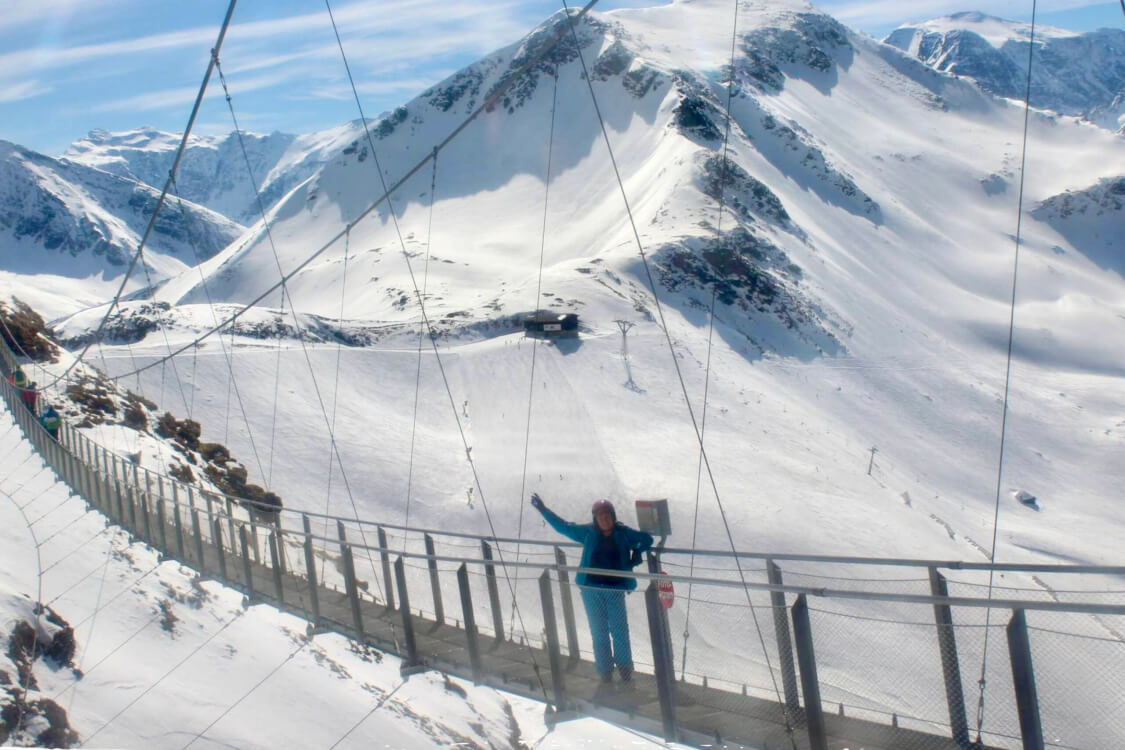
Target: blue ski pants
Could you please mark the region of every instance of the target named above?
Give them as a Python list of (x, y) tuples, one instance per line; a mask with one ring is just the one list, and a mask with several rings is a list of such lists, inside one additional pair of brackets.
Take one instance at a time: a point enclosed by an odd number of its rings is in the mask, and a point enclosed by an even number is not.
[(626, 590), (590, 587), (581, 589), (581, 593), (591, 631), (596, 668), (599, 675), (604, 676), (612, 674), (614, 662), (623, 674), (632, 672), (633, 664), (625, 603)]

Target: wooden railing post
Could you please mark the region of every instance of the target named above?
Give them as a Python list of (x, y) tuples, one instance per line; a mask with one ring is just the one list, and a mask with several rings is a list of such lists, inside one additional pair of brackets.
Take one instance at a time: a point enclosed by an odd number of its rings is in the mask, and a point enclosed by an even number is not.
[(482, 556), (485, 561), (485, 574), (495, 634), (495, 640), (494, 647), (500, 645), (504, 640), (503, 615), (500, 603), (495, 567), (492, 562), (493, 558), (491, 547), (488, 542), (481, 539)]
[(544, 570), (539, 578), (539, 589), (543, 614), (549, 665), (551, 672), (556, 711), (567, 711), (567, 703), (565, 691), (565, 679), (562, 665), (549, 570)]
[[(949, 605), (935, 603), (933, 607), (940, 655), (951, 726), (952, 739), (961, 748), (971, 748), (969, 730), (966, 715), (961, 677), (951, 610)], [(948, 590), (946, 579), (933, 567), (929, 567), (929, 576), (931, 592), (934, 597), (948, 598)]]
[(1007, 636), (1023, 746), (1024, 750), (1045, 750), (1037, 691), (1025, 613), (1023, 609), (1015, 609), (1007, 628)]
[(467, 641), (467, 645), (474, 682), (480, 684), (482, 677), (482, 669), (480, 651), (467, 568), (467, 563), (463, 562), (458, 568), (457, 575), (464, 623)]
[(377, 529), (377, 536), (383, 573), (385, 598), (386, 606), (388, 610), (393, 610), (395, 606), (394, 585), (391, 570), (390, 556), (385, 529), (381, 525)]
[(558, 581), (569, 655), (568, 666), (572, 668), (581, 658), (578, 641), (572, 593), (567, 566), (567, 559), (565, 553), (561, 547), (555, 546), (556, 563), (558, 567)]
[[(786, 612), (787, 607), (784, 592), (771, 590), (770, 595), (774, 618), (774, 624), (779, 656), (779, 663), (785, 695), (785, 706), (791, 720), (799, 716), (800, 708), (793, 651), (790, 636), (788, 618)], [(771, 560), (766, 560), (768, 582), (773, 585), (783, 585), (781, 569)]]
[(438, 566), (435, 558), (436, 554), (433, 538), (428, 533), (424, 535), (424, 540), (426, 552), (433, 599), (435, 611), (435, 617), (436, 623), (440, 625), (444, 623), (444, 614), (442, 596), (440, 586)]
[(811, 628), (805, 594), (800, 594), (791, 609), (794, 635), (800, 671), (801, 684), (804, 697), (806, 722), (811, 750), (827, 750), (827, 739), (817, 673)]

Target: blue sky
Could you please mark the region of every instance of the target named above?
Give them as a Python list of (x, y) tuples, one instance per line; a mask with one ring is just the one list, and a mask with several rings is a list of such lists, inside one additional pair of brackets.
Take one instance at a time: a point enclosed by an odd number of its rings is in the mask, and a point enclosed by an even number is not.
[[(123, 130), (144, 126), (179, 132), (184, 126), (228, 0), (39, 0), (6, 4), (0, 23), (0, 138), (52, 155), (60, 155), (69, 143), (95, 128)], [(367, 115), (373, 116), (404, 102), (461, 67), (520, 37), (561, 6), (561, 0), (496, 0), (489, 2), (454, 0), (337, 0), (332, 6)], [(310, 132), (358, 117), (323, 0), (240, 0), (221, 57), (240, 125), (246, 130)], [(879, 37), (901, 24), (970, 9), (1019, 20), (1029, 20), (1031, 0), (911, 0), (825, 0), (816, 5), (852, 27)], [(1039, 0), (1040, 22), (1076, 30), (1125, 25), (1119, 3), (1087, 0)], [(234, 129), (218, 81), (214, 80), (196, 128), (197, 133), (224, 133)], [(601, 0), (598, 10), (657, 4), (659, 0)]]

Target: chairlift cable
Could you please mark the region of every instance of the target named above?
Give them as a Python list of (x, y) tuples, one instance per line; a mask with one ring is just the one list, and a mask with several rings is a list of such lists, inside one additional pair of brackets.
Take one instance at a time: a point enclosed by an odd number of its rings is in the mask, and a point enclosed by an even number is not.
[[(1032, 0), (1032, 7), (1025, 95), (1025, 105), (1022, 140), (1020, 175), (1017, 208), (1017, 220), (1010, 300), (1008, 336), (1006, 362), (994, 509), (992, 542), (989, 559), (990, 563), (987, 599), (990, 603), (992, 599), (998, 532), (998, 525), (1008, 409), (1013, 355), (1014, 325), (1019, 263), (1019, 255), (1022, 239), (1022, 209), (1025, 183), (1033, 57), (1035, 42), (1035, 27), (1037, 12), (1037, 0)], [(987, 662), (991, 615), (991, 607), (987, 607), (984, 645), (980, 676), (978, 682), (979, 690), (976, 721), (977, 743), (980, 744), (984, 718)]]
[[(697, 542), (698, 523), (703, 471), (702, 445), (705, 435), (709, 392), (713, 337), (718, 286), (717, 282), (712, 285), (712, 293), (710, 303), (704, 390), (700, 429), (701, 450), (697, 465), (697, 477), (693, 518), (689, 576), (694, 577), (696, 557), (694, 550)], [(719, 179), (718, 213), (716, 227), (716, 238), (721, 247), (723, 243), (721, 226), (724, 208), (726, 180), (728, 176), (728, 150), (731, 127), (731, 111), (735, 81), (735, 58), (737, 38), (738, 4), (739, 0), (735, 0), (726, 106), (726, 120), (722, 153), (722, 167)], [(686, 670), (693, 584), (689, 582), (688, 588), (681, 660), (681, 681), (683, 681)]]
[[(716, 500), (731, 550), (737, 550), (710, 464), (676, 353), (657, 290), (656, 284), (632, 212), (624, 185), (609, 138), (607, 129), (598, 104), (591, 77), (586, 67), (580, 44), (567, 1), (562, 1), (568, 17), (569, 25), (591, 98), (632, 231), (653, 297), (661, 327), (664, 332), (684, 400)], [(796, 750), (795, 735), (772, 666), (755, 608), (752, 602), (740, 559), (735, 554), (735, 561), (765, 660), (784, 719), (787, 735), (792, 746)]]

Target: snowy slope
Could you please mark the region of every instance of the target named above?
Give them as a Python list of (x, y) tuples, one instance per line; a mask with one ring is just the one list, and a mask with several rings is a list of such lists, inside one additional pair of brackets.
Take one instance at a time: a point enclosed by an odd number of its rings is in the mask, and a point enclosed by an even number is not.
[[(222, 136), (191, 136), (178, 168), (177, 187), (182, 197), (241, 223), (250, 224), (260, 218), (255, 186), (261, 194), (264, 205), (268, 207), (318, 168), (326, 158), (320, 146), (333, 138), (334, 130), (299, 136), (282, 133), (262, 134), (242, 133), (241, 141), (235, 132)], [(93, 131), (70, 146), (62, 158), (159, 187), (163, 187), (182, 136), (145, 128), (124, 132)], [(251, 181), (246, 161), (256, 180)]]
[[(1036, 26), (1030, 101), (1034, 107), (1079, 116), (1112, 130), (1120, 130), (1125, 124), (1125, 31), (1113, 27), (1078, 33), (1050, 27)], [(1031, 36), (1030, 25), (998, 18), (977, 12), (965, 12), (901, 27), (893, 32), (884, 40), (938, 69), (975, 79), (984, 90), (1004, 97), (1021, 100), (1025, 97), (1029, 44)]]
[[(547, 734), (540, 704), (430, 672), (402, 679), (398, 659), (333, 634), (306, 636), (307, 623), (266, 606), (249, 606), (239, 593), (202, 579), (175, 562), (163, 562), (145, 545), (134, 543), (56, 481), (25, 442), (6, 409), (0, 412), (0, 449), (4, 456), (0, 487), (0, 665), (1, 742), (6, 745), (177, 748), (188, 746), (258, 748), (297, 747), (450, 747), (514, 747), (539, 742), (538, 747), (561, 748), (579, 746), (632, 747), (649, 741), (592, 719), (568, 723)], [(49, 610), (36, 617), (34, 601), (49, 602)]]
[[(702, 413), (710, 292), (720, 295), (708, 401), (708, 439), (720, 495), (729, 500), (740, 544), (782, 550), (973, 557), (989, 547), (996, 478), (1023, 111), (796, 3), (742, 8), (729, 176), (722, 227), (734, 254), (715, 244), (714, 158), (720, 147), (731, 17), (725, 3), (686, 2), (595, 17), (579, 35), (640, 235), (653, 268), (697, 420)], [(287, 458), (259, 469), (298, 502), (379, 516), (400, 513), (410, 473), (420, 521), (488, 528), (466, 499), (473, 480), (432, 354), (424, 354), (414, 471), (409, 471), (417, 343), (393, 330), (418, 321), (413, 282), (427, 289), (427, 313), (442, 332), (453, 402), (469, 401), (471, 454), (509, 532), (518, 527), (521, 444), (530, 353), (507, 336), (508, 316), (542, 305), (581, 313), (586, 333), (578, 346), (543, 349), (537, 369), (528, 475), (578, 513), (593, 495), (673, 497), (676, 529), (691, 530), (697, 454), (695, 439), (573, 45), (470, 127), (440, 156), (432, 237), (427, 238), (430, 170), (421, 171), (393, 201), (414, 282), (385, 205), (289, 281), (285, 312), (379, 323), (391, 331), (371, 348), (343, 352), (339, 399), (344, 465), (360, 497), (324, 496), (327, 432), (337, 382), (334, 347), (260, 340), (239, 346), (234, 374), (258, 384), (280, 383), (248, 394), (248, 426), (229, 414), (226, 362), (212, 339), (195, 351), (195, 403), (207, 431), (226, 435), (246, 457), (275, 435)], [(1105, 504), (1123, 476), (1110, 456), (1121, 444), (1122, 355), (1085, 334), (1121, 335), (1122, 285), (1044, 221), (1024, 220), (1003, 497), (1013, 488), (1059, 499), (1038, 513), (1006, 504), (999, 557), (1109, 561), (1121, 529)], [(206, 299), (247, 303), (344, 228), (381, 190), (362, 131), (354, 127), (336, 140), (337, 155), (275, 208), (270, 243), (260, 228), (159, 292), (185, 316), (178, 340), (207, 320)], [(373, 132), (383, 168), (391, 181), (458, 123), (516, 60), (542, 41), (558, 16), (536, 34), (461, 72), (382, 121)], [(1125, 145), (1109, 133), (1076, 120), (1032, 114), (1025, 191), (1026, 207), (1125, 171)], [(558, 111), (542, 289), (535, 299), (554, 64), (559, 68)], [(164, 348), (152, 340), (117, 359), (119, 372)], [(715, 546), (725, 538), (713, 504), (699, 522)], [(173, 398), (158, 369), (147, 373), (148, 392)], [(622, 360), (618, 318), (630, 320), (628, 373)], [(66, 326), (77, 332), (99, 319), (93, 311)], [(872, 444), (878, 447), (876, 480), (865, 474)]]

